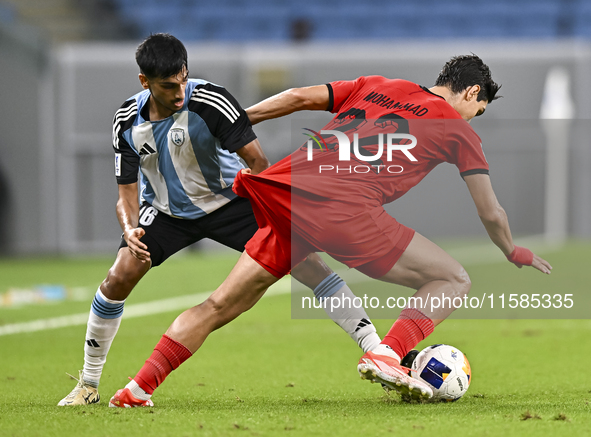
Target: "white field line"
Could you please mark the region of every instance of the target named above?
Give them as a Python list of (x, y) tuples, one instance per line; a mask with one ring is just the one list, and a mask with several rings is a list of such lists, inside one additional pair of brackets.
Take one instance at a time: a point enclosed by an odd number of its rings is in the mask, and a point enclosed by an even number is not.
[[(123, 319), (129, 319), (173, 311), (185, 310), (202, 302), (210, 296), (213, 291), (209, 291), (188, 295), (142, 303), (126, 305), (124, 310)], [(89, 312), (85, 312), (71, 315), (58, 317), (4, 325), (0, 326), (0, 336), (23, 333), (41, 331), (80, 325), (86, 325), (88, 318)], [(272, 286), (263, 297), (265, 297), (289, 293), (291, 289), (289, 277), (285, 277)]]
[[(123, 320), (174, 311), (184, 310), (203, 302), (213, 291), (211, 291), (142, 303), (126, 305)], [(0, 336), (62, 328), (87, 324), (89, 311), (72, 315), (4, 325), (0, 326)], [(504, 255), (491, 243), (486, 245), (460, 248), (447, 251), (463, 265), (487, 264), (505, 261)], [(270, 288), (263, 297), (268, 297), (290, 293), (292, 291), (300, 291), (306, 288), (302, 285), (289, 279), (291, 277), (284, 277)], [(336, 271), (347, 283), (352, 284), (367, 281), (367, 277), (353, 269)], [(517, 242), (532, 248), (538, 254), (545, 253), (556, 249), (559, 247), (545, 244), (539, 239)]]

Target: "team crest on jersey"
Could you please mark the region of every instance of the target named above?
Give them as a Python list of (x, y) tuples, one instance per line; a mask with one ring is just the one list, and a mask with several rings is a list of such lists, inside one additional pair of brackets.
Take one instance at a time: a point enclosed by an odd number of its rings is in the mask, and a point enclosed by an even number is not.
[(183, 145), (185, 141), (185, 130), (181, 128), (174, 128), (170, 130), (170, 136), (171, 140), (175, 145), (179, 147)]

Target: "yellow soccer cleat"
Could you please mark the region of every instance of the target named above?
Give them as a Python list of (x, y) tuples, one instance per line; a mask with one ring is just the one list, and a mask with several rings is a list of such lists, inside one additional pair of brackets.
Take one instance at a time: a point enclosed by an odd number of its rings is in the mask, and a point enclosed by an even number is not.
[(83, 379), (83, 371), (79, 370), (79, 378), (75, 378), (74, 376), (67, 374), (73, 379), (77, 381), (76, 387), (64, 398), (56, 405), (60, 406), (65, 406), (88, 405), (98, 403), (100, 400), (100, 396), (98, 392), (98, 389), (85, 383)]

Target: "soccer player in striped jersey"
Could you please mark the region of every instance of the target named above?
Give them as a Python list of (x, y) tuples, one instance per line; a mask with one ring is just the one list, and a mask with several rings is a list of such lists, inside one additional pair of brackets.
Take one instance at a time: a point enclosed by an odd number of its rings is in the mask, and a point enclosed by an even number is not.
[[(208, 238), (242, 252), (246, 243), (259, 229), (249, 201), (232, 192), (233, 179), (244, 167), (242, 160), (253, 174), (258, 174), (269, 166), (246, 113), (235, 99), (225, 88), (204, 80), (189, 79), (186, 49), (179, 40), (169, 34), (155, 34), (146, 39), (137, 49), (136, 60), (140, 69), (139, 78), (144, 90), (127, 100), (116, 113), (113, 122), (113, 145), (115, 153), (115, 175), (120, 189), (116, 210), (123, 233), (117, 257), (106, 278), (98, 289), (92, 303), (86, 333), (84, 367), (79, 373), (78, 384), (58, 405), (86, 405), (99, 402), (98, 386), (107, 355), (121, 322), (125, 299), (149, 269), (159, 265), (174, 253), (204, 238)], [(311, 288), (319, 300), (329, 297), (355, 297), (344, 281), (327, 266), (318, 255), (312, 254), (292, 270), (293, 277)], [(365, 311), (360, 308), (353, 310), (326, 310), (330, 317), (350, 335), (365, 352), (380, 344), (380, 340)], [(240, 302), (241, 313), (245, 305), (249, 308), (257, 301), (248, 297)], [(179, 347), (173, 339), (167, 339), (171, 350)], [(238, 315), (230, 309), (228, 313), (230, 320)]]

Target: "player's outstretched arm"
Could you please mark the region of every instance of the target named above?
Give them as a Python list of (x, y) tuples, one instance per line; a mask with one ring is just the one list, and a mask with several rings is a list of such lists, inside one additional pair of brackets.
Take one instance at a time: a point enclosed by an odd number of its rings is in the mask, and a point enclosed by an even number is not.
[(528, 249), (514, 245), (506, 213), (499, 203), (492, 187), (489, 176), (485, 174), (473, 174), (464, 178), (477, 209), (480, 218), (490, 238), (503, 252), (508, 259), (520, 268), (524, 265), (531, 266), (548, 275), (551, 271), (552, 267), (547, 261), (534, 254)]
[(138, 182), (130, 184), (119, 184), (119, 196), (116, 208), (116, 213), (126, 241), (130, 251), (134, 257), (143, 262), (150, 262), (150, 253), (146, 250), (147, 246), (139, 240), (144, 235), (145, 231), (139, 227), (139, 213), (138, 190)]
[(257, 174), (261, 172), (270, 166), (270, 163), (263, 150), (257, 138), (236, 151), (237, 154), (243, 159), (250, 169), (252, 174)]
[(246, 112), (252, 125), (259, 123), (259, 122), (284, 116), (302, 110), (327, 110), (330, 99), (328, 87), (324, 85), (290, 89), (262, 101), (246, 109)]

